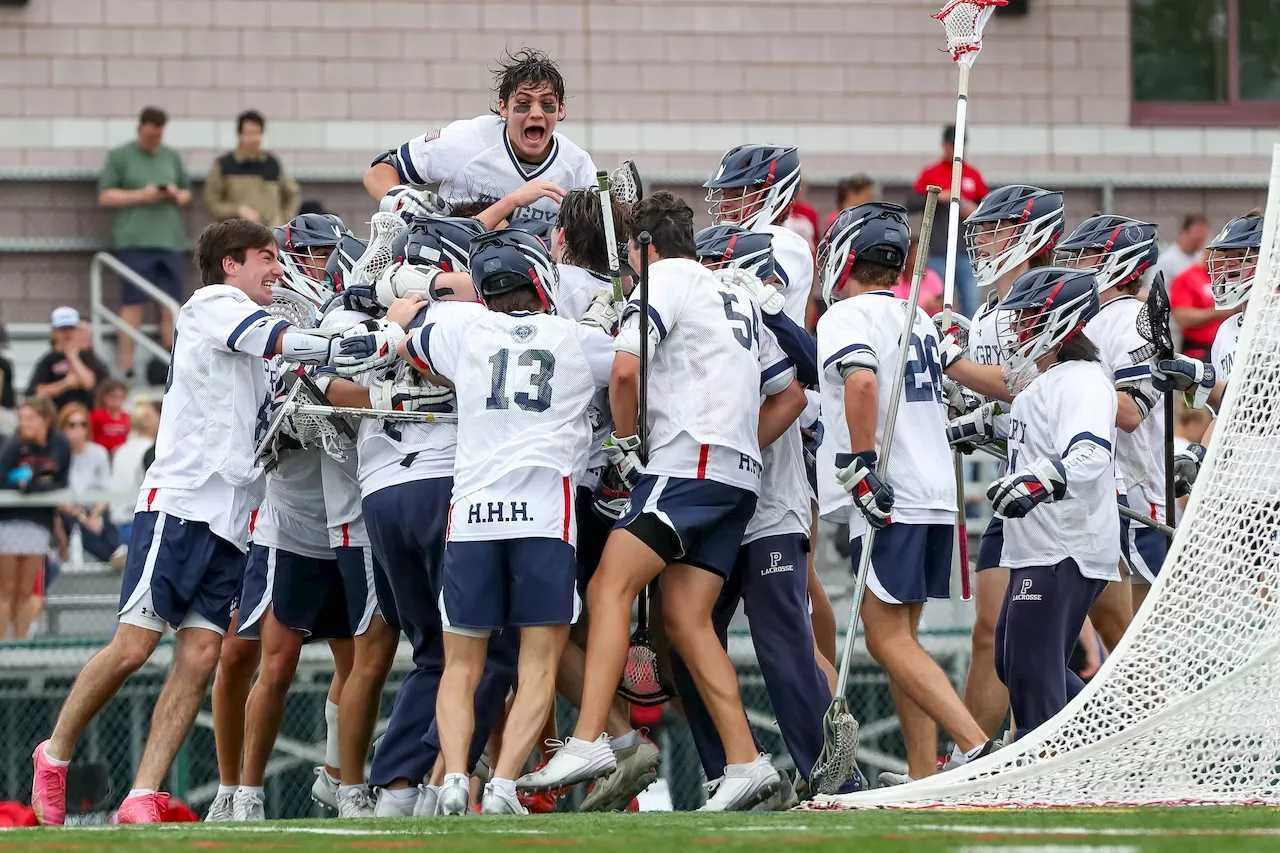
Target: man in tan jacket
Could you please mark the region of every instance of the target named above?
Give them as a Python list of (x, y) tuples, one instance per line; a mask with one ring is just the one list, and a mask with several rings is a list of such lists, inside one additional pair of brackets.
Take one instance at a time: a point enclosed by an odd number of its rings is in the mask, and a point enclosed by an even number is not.
[(298, 214), (300, 203), (300, 187), (285, 171), (279, 160), (261, 147), (266, 122), (260, 113), (250, 110), (239, 114), (237, 121), (238, 144), (236, 149), (221, 156), (210, 167), (204, 189), (205, 208), (215, 220), (243, 218), (272, 227), (283, 225)]

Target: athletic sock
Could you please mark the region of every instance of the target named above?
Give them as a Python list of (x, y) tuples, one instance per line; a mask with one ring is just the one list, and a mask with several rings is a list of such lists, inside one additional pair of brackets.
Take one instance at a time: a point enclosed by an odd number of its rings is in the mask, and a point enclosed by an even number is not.
[(633, 729), (620, 736), (610, 738), (610, 747), (615, 751), (630, 748), (637, 742), (638, 736), (638, 732)]
[(330, 786), (340, 786), (340, 781), (328, 772), (327, 767), (321, 767), (321, 773), (323, 774), (326, 781)]
[(515, 796), (516, 792), (516, 784), (514, 780), (493, 777), (491, 784), (500, 789), (511, 796)]
[(949, 763), (957, 766), (961, 766), (966, 763), (967, 763), (968, 759), (964, 751), (957, 745), (953, 745), (953, 749), (951, 755)]
[(238, 787), (237, 785), (225, 785), (219, 784), (217, 792), (217, 796), (234, 795)]
[(457, 780), (465, 787), (469, 788), (469, 778), (468, 774), (462, 773), (446, 773), (444, 780), (444, 786), (447, 786), (451, 780)]
[(129, 799), (135, 797), (147, 795), (156, 793), (154, 789), (131, 789), (125, 799)]
[(261, 797), (264, 796), (264, 786), (240, 786), (238, 790), (239, 792), (252, 793), (256, 794)]
[(330, 700), (326, 699), (324, 715), (326, 722), (326, 741), (325, 764), (334, 767), (340, 767), (339, 729), (338, 724), (339, 706)]
[(392, 799), (403, 800), (417, 799), (420, 791), (415, 787), (400, 789), (389, 789), (385, 788), (381, 789), (382, 794)]
[(59, 760), (54, 758), (49, 754), (47, 744), (44, 750), (45, 759), (51, 764), (55, 766), (64, 767), (68, 766), (72, 762), (69, 760)]

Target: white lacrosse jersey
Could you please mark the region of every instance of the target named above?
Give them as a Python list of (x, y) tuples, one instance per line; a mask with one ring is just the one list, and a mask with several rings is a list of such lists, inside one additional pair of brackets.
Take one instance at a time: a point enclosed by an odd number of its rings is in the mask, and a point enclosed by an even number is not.
[(1001, 565), (1008, 568), (1049, 567), (1073, 557), (1085, 577), (1110, 581), (1119, 581), (1120, 525), (1116, 504), (1113, 451), (1116, 434), (1116, 393), (1110, 371), (1096, 362), (1072, 361), (1056, 364), (1035, 378), (1012, 404), (1008, 470), (1015, 472), (1040, 459), (1061, 458), (1066, 468), (1067, 491), (1064, 499), (1035, 506), (1023, 519), (1005, 518)]
[(457, 303), (470, 309), (445, 316), (432, 315), (407, 338), (409, 355), (417, 367), (451, 380), (458, 399), (459, 431), (449, 532), (450, 541), (540, 537), (577, 541), (571, 506), (576, 484), (586, 470), (592, 433), (587, 410), (598, 389), (607, 386), (613, 362), (613, 337), (556, 315), (524, 312), (500, 313), (476, 304)]
[[(758, 421), (761, 393), (777, 394), (791, 383), (795, 371), (770, 331), (761, 322), (758, 308), (744, 290), (722, 282), (694, 259), (674, 258), (652, 262), (649, 271), (649, 324), (659, 341), (648, 366), (648, 439), (650, 450), (644, 473), (689, 479), (709, 479), (759, 494), (762, 468), (758, 436)], [(636, 291), (624, 311), (623, 329), (639, 328), (639, 295)]]
[(326, 452), (321, 452), (321, 470), (325, 513), (328, 531), (328, 543), (331, 548), (344, 547), (365, 547), (371, 544), (363, 521), (361, 488), (358, 473), (359, 466), (357, 452), (354, 447), (347, 451), (344, 459), (338, 460)]
[[(857, 355), (862, 361), (874, 364), (879, 389), (875, 448), (880, 452), (898, 362), (906, 302), (887, 291), (871, 291), (835, 303), (819, 320), (817, 342), (825, 435), (816, 460), (820, 511), (825, 519), (850, 522), (850, 536), (856, 538), (865, 530), (865, 518), (835, 477), (835, 455), (851, 452), (850, 435), (845, 412), (845, 382), (838, 365), (846, 356)], [(942, 394), (942, 376), (936, 328), (924, 309), (917, 308), (891, 449), (883, 481), (895, 490), (892, 521), (915, 524), (955, 524), (957, 499), (950, 447), (946, 438), (947, 413)]]
[(1211, 350), (1211, 362), (1216, 374), (1216, 381), (1227, 381), (1233, 368), (1244, 318), (1243, 311), (1224, 321), (1218, 329)]
[(276, 468), (266, 476), (266, 495), (258, 511), (252, 536), (254, 544), (285, 550), (298, 555), (320, 559), (334, 559), (328, 534), (324, 488), (321, 471), (322, 458), (328, 455), (316, 447), (297, 450), (282, 451)]
[[(567, 190), (596, 185), (597, 170), (588, 153), (559, 133), (553, 133), (550, 153), (541, 164), (526, 164), (519, 160), (508, 138), (505, 121), (498, 115), (484, 115), (473, 119), (457, 121), (403, 143), (398, 150), (402, 178), (413, 185), (439, 184), (439, 196), (448, 203), (473, 201), (496, 202), (532, 179), (548, 180)], [(510, 217), (555, 220), (560, 205), (552, 199), (542, 198), (530, 206), (517, 209)]]
[(785, 227), (774, 225), (758, 225), (755, 230), (772, 235), (772, 248), (776, 271), (781, 283), (779, 290), (783, 293), (785, 301), (784, 311), (789, 318), (802, 328), (806, 327), (807, 312), (813, 284), (815, 265), (812, 249), (803, 236)]
[[(1097, 315), (1087, 323), (1084, 333), (1098, 348), (1103, 367), (1110, 372), (1115, 385), (1150, 376), (1150, 360), (1155, 348), (1139, 334), (1136, 323), (1143, 302), (1131, 296), (1121, 296), (1102, 305)], [(1159, 479), (1162, 475), (1155, 467), (1155, 449), (1163, 440), (1159, 421), (1149, 415), (1132, 434), (1118, 429), (1114, 450), (1116, 461), (1117, 486), (1124, 493), (1137, 486)]]
[[(557, 315), (579, 322), (596, 296), (600, 291), (612, 291), (612, 281), (607, 277), (580, 267), (564, 264), (557, 264), (560, 280), (555, 299)], [(588, 474), (580, 485), (595, 489), (599, 484), (600, 473), (607, 464), (607, 457), (603, 449), (603, 443), (614, 429), (609, 406), (608, 391), (607, 387), (598, 391), (588, 412), (593, 427), (592, 448), (587, 466)]]
[(774, 535), (797, 534), (809, 535), (812, 518), (812, 498), (804, 463), (802, 436), (798, 422), (793, 424), (773, 444), (761, 451), (763, 471), (755, 513), (747, 525), (743, 540), (744, 544)]
[(255, 462), (256, 443), (268, 428), (267, 413), (272, 393), (266, 364), (289, 323), (269, 314), (236, 287), (220, 284), (199, 287), (178, 313), (171, 366), (165, 391), (154, 461), (144, 476), (136, 511), (162, 511), (189, 520), (208, 523), (212, 532), (246, 550), (249, 513), (263, 497), (262, 470)]
[(969, 358), (975, 363), (982, 366), (1002, 366), (1003, 360), (997, 331), (996, 320), (998, 299), (993, 295), (977, 312), (971, 322), (969, 334)]

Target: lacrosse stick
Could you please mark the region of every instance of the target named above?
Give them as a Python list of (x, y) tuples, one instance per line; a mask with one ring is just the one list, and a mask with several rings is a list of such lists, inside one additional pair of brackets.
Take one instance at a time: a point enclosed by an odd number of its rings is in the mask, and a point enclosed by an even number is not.
[(615, 198), (621, 203), (628, 206), (633, 205), (644, 197), (644, 186), (638, 168), (633, 160), (627, 159), (608, 175), (611, 190)]
[(632, 704), (642, 707), (653, 707), (669, 701), (674, 694), (660, 674), (657, 654), (653, 647), (649, 633), (649, 612), (650, 588), (646, 585), (639, 595), (637, 603), (637, 625), (631, 636), (624, 674), (617, 690), (619, 696)]
[(608, 172), (601, 170), (597, 173), (598, 195), (601, 208), (609, 273), (612, 284), (614, 303), (623, 302), (623, 295), (620, 271), (618, 245), (611, 201), (612, 182)]
[[(1154, 359), (1173, 359), (1175, 352), (1170, 322), (1171, 306), (1165, 286), (1163, 273), (1157, 273), (1152, 281), (1147, 299), (1140, 309), (1136, 319), (1138, 333), (1155, 348)], [(1164, 396), (1164, 429), (1166, 508), (1166, 523), (1169, 527), (1168, 535), (1172, 538), (1176, 503), (1173, 461), (1174, 451), (1174, 392), (1171, 388)]]
[(282, 430), (293, 437), (304, 447), (320, 447), (336, 459), (346, 459), (346, 450), (357, 437), (355, 429), (344, 419), (342, 411), (334, 409), (323, 390), (310, 377), (299, 369), (292, 373), (296, 378), (270, 420), (267, 430), (255, 449), (255, 460), (268, 471), (273, 470), (278, 461), (276, 443)]
[[(851, 609), (841, 659), (838, 679), (832, 702), (823, 719), (823, 747), (810, 773), (810, 788), (824, 794), (835, 794), (857, 771), (858, 724), (844, 695), (846, 690), (862, 600), (865, 591), (876, 530), (868, 523), (863, 539)], [(886, 477), (899, 405), (902, 397), (911, 338), (917, 315), (921, 283), (926, 269), (924, 253), (917, 252), (899, 347), (899, 355), (876, 467), (880, 478)], [(927, 246), (932, 231), (940, 187), (929, 186), (919, 240), (921, 246)]]
[(315, 304), (299, 294), (285, 288), (276, 286), (271, 288), (272, 303), (264, 308), (268, 313), (286, 321), (300, 329), (314, 329), (318, 327), (320, 319)]
[(392, 251), (392, 246), (396, 238), (407, 226), (397, 213), (385, 211), (379, 211), (372, 216), (370, 237), (366, 250), (356, 262), (352, 270), (351, 279), (347, 287), (372, 285), (384, 269), (396, 260)]

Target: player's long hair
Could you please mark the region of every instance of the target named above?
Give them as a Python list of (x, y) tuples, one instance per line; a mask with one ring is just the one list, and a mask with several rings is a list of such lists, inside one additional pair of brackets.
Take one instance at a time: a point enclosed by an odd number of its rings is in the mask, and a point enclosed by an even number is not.
[[(583, 268), (602, 275), (609, 273), (604, 230), (598, 191), (592, 188), (579, 188), (567, 193), (559, 209), (555, 226), (563, 230), (565, 241), (563, 263)], [(624, 244), (629, 238), (628, 224), (629, 208), (615, 200), (610, 199), (617, 240)]]
[(1083, 332), (1079, 332), (1059, 346), (1055, 359), (1060, 363), (1068, 361), (1079, 361), (1100, 362), (1098, 347)]
[[(521, 86), (545, 84), (550, 85), (557, 100), (563, 106), (565, 99), (565, 87), (563, 77), (555, 61), (545, 52), (532, 48), (522, 47), (514, 52), (507, 51), (498, 61), (498, 67), (492, 70), (495, 82), (494, 90), (499, 101), (507, 101)], [(492, 110), (497, 115), (497, 109)]]

